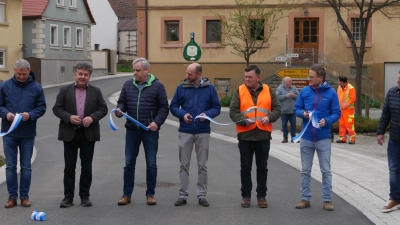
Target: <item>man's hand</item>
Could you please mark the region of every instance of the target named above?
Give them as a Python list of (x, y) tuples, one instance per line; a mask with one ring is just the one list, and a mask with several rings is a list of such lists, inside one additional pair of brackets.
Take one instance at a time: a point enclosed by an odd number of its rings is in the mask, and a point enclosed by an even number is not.
[(23, 115), (22, 116), (22, 120), (25, 121), (29, 120), (30, 116), (29, 113), (25, 112), (19, 114)]
[(264, 125), (269, 123), (269, 118), (266, 116), (261, 119), (261, 124)]
[[(199, 118), (201, 122), (205, 121), (207, 119), (203, 118)], [(206, 116), (206, 114), (205, 113), (201, 113), (201, 114), (198, 115), (200, 116)]]
[(9, 121), (13, 121), (15, 117), (15, 114), (14, 114), (10, 112), (9, 111), (6, 115), (7, 120)]
[(88, 116), (84, 118), (83, 121), (83, 126), (85, 127), (89, 127), (92, 122), (93, 122), (93, 118), (90, 116)]
[(79, 116), (77, 115), (71, 115), (70, 119), (70, 123), (74, 124), (75, 125), (79, 125), (81, 122), (81, 120)]
[(378, 134), (377, 139), (378, 144), (382, 146), (384, 142), (384, 135), (379, 135)]
[(289, 93), (285, 96), (288, 98), (294, 98), (296, 96), (292, 93)]
[(319, 122), (319, 127), (323, 127), (325, 124), (326, 123), (325, 118), (322, 118)]
[(158, 130), (158, 126), (155, 122), (151, 122), (147, 128), (152, 131), (157, 131)]
[(310, 112), (308, 111), (304, 111), (303, 114), (304, 118), (309, 118), (309, 116)]
[(250, 119), (246, 119), (246, 126), (250, 126), (254, 124), (256, 122), (254, 120)]
[(122, 111), (118, 108), (116, 108), (116, 110), (114, 112), (117, 117), (121, 117), (122, 115)]
[(184, 121), (189, 124), (190, 123), (192, 122), (193, 117), (188, 113), (184, 115)]

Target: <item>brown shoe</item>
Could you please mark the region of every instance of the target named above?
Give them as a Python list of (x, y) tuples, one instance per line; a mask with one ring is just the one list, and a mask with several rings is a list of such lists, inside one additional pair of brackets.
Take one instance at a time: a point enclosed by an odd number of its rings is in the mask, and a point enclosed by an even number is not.
[(323, 202), (323, 208), (328, 211), (333, 211), (334, 209), (333, 204), (332, 206), (332, 202), (328, 201), (324, 201), (326, 202)]
[(392, 200), (391, 198), (389, 202), (386, 206), (385, 205), (382, 209), (382, 212), (387, 213), (397, 209), (400, 209), (400, 202)]
[(265, 198), (258, 198), (258, 207), (261, 208), (267, 208), (268, 204)]
[(28, 198), (21, 198), (21, 206), (26, 207), (30, 207), (31, 205)]
[(131, 203), (131, 199), (127, 196), (123, 196), (118, 202), (118, 205), (126, 205), (130, 203)]
[(284, 138), (281, 143), (288, 143), (288, 138)]
[(156, 205), (156, 201), (153, 196), (146, 196), (148, 206), (149, 205)]
[(5, 203), (5, 208), (11, 208), (17, 205), (17, 200), (12, 198), (9, 198), (6, 204)]
[(251, 202), (250, 198), (243, 198), (241, 203), (241, 207), (249, 208), (251, 203)]
[(302, 209), (307, 208), (311, 206), (310, 203), (310, 202), (311, 201), (303, 200), (294, 207), (297, 209)]

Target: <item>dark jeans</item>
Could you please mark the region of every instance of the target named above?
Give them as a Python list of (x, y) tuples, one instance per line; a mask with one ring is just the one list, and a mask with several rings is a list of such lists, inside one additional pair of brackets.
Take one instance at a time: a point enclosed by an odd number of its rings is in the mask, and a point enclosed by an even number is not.
[(92, 163), (95, 143), (87, 140), (83, 128), (77, 130), (74, 139), (70, 142), (64, 142), (64, 158), (65, 162), (64, 177), (64, 193), (65, 197), (74, 198), (75, 180), (75, 173), (76, 165), (77, 161), (78, 149), (80, 149), (79, 154), (81, 162), (81, 172), (79, 186), (79, 195), (82, 199), (82, 197), (90, 196), (90, 189), (92, 181)]
[(293, 112), (293, 114), (282, 114), (281, 116), (282, 124), (282, 128), (283, 136), (284, 138), (288, 138), (288, 132), (287, 125), (289, 120), (290, 126), (290, 130), (291, 138), (295, 137), (296, 131), (296, 116)]
[(150, 131), (126, 129), (125, 148), (125, 157), (126, 163), (124, 169), (124, 180), (123, 195), (126, 196), (131, 197), (134, 188), (135, 176), (135, 169), (137, 156), (138, 156), (141, 143), (143, 142), (144, 149), (146, 161), (146, 181), (147, 185), (146, 196), (154, 196), (156, 183), (157, 173), (156, 155), (158, 150), (159, 131), (154, 132)]
[(267, 167), (268, 163), (267, 163), (269, 156), (270, 144), (270, 140), (262, 141), (245, 141), (239, 140), (238, 147), (239, 147), (240, 155), (241, 171), (240, 169), (241, 180), (242, 188), (241, 186), (242, 198), (251, 198), (252, 183), (251, 174), (252, 168), (253, 156), (255, 153), (255, 157), (257, 169), (257, 186), (256, 190), (257, 194), (257, 198), (265, 198), (267, 190), (267, 179), (268, 171)]
[(395, 201), (400, 201), (400, 143), (392, 140), (393, 139), (389, 139), (387, 152), (388, 162), (389, 173), (390, 185), (390, 197)]

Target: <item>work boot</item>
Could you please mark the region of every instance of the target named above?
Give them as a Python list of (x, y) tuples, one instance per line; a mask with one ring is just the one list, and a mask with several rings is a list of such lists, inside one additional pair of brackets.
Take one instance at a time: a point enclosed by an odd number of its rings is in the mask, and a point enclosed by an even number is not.
[(323, 208), (328, 211), (333, 211), (334, 209), (333, 204), (332, 206), (332, 202), (328, 201), (324, 201), (326, 202), (323, 202)]
[(302, 209), (307, 208), (311, 206), (310, 203), (310, 202), (311, 201), (303, 200), (294, 207), (297, 209)]
[(280, 143), (288, 143), (288, 138), (286, 137), (284, 137), (283, 141)]
[(337, 143), (345, 143), (347, 142), (340, 139), (335, 142)]

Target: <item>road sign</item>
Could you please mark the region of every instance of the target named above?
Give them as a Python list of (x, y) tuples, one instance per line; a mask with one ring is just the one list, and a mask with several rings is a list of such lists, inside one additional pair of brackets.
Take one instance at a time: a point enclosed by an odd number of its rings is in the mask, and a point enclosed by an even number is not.
[(295, 53), (290, 53), (286, 54), (286, 57), (291, 57), (295, 58), (299, 57), (299, 54)]
[(283, 68), (285, 69), (281, 69), (275, 73), (277, 74), (277, 75), (283, 78), (285, 77), (298, 78), (308, 78), (309, 70), (310, 69), (302, 68), (293, 68), (287, 69), (289, 68)]
[(286, 57), (279, 56), (274, 58), (276, 59), (274, 60), (279, 61), (286, 61)]
[(303, 88), (307, 86), (309, 86), (309, 80), (293, 80), (292, 78), (292, 85), (296, 86), (296, 88)]

